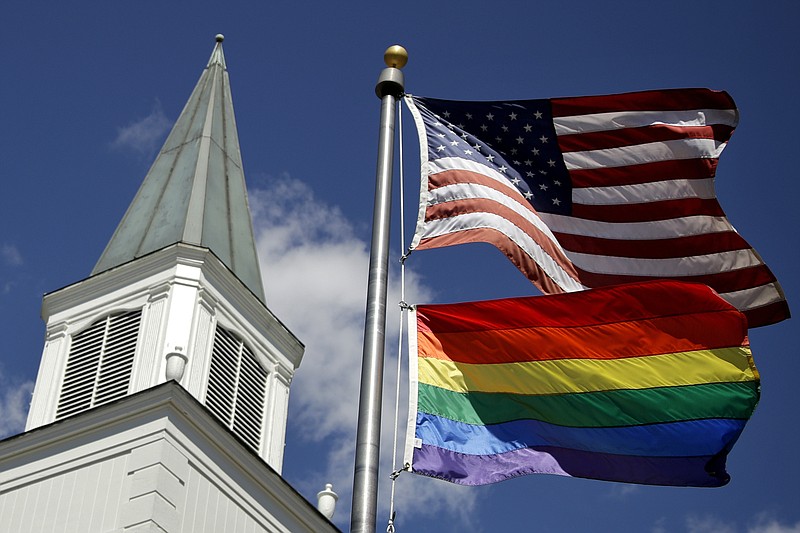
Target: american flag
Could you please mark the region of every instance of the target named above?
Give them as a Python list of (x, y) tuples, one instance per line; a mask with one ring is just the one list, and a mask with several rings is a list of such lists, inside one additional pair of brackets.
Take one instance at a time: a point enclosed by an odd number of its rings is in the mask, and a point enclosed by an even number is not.
[(738, 111), (728, 93), (701, 89), (676, 89), (603, 96), (493, 102), (464, 102), (405, 96), (420, 136), (422, 163), (422, 187), (419, 217), (411, 249), (434, 248), (470, 242), (487, 242), (498, 247), (543, 293), (556, 293), (659, 278), (670, 278), (707, 284), (748, 317), (750, 327), (774, 323), (789, 317), (788, 305), (776, 278), (754, 250), (732, 227), (715, 197), (714, 178), (719, 156), (738, 122)]

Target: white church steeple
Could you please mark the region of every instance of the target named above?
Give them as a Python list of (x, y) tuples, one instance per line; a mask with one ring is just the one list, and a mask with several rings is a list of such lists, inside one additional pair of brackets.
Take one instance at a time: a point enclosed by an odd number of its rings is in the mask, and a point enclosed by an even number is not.
[(175, 125), (89, 278), (45, 295), (42, 312), (46, 325), (46, 340), (26, 428), (30, 430), (172, 380), (177, 381), (247, 445), (277, 471), (281, 471), (290, 382), (303, 354), (303, 345), (266, 307), (249, 209), (221, 35), (217, 36), (212, 56)]

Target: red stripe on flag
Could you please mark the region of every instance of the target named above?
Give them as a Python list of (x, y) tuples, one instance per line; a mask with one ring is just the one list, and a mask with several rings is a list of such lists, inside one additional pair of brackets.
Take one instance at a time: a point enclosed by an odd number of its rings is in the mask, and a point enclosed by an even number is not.
[(637, 204), (632, 203), (609, 205), (584, 205), (573, 203), (572, 216), (583, 219), (598, 221), (619, 223), (657, 221), (699, 215), (724, 217), (725, 215), (719, 203), (713, 199), (686, 198)]
[[(774, 276), (765, 265), (756, 265), (756, 266), (711, 274), (702, 275), (682, 276), (678, 273), (674, 273), (669, 277), (685, 281), (706, 284), (721, 294), (738, 291), (767, 284), (776, 281)], [(597, 273), (584, 270), (579, 265), (575, 265), (580, 281), (585, 285), (591, 287), (599, 287), (626, 283), (650, 281), (664, 278), (660, 276), (643, 276)]]
[(765, 306), (742, 311), (747, 318), (749, 327), (758, 327), (779, 322), (786, 319), (790, 316), (790, 311), (787, 303), (784, 299)]
[[(437, 204), (428, 207), (426, 211), (426, 220), (442, 220), (469, 213), (492, 213), (505, 219), (522, 231), (541, 247), (544, 252), (548, 255), (564, 270), (574, 279), (578, 279), (572, 264), (558, 245), (554, 243), (550, 237), (539, 230), (536, 226), (514, 211), (496, 202), (483, 199), (468, 199)], [(457, 244), (455, 241), (450, 244)]]
[(649, 91), (621, 94), (563, 98), (551, 99), (553, 117), (570, 116), (621, 111), (663, 111), (704, 109), (735, 109), (735, 104), (732, 98), (724, 91), (712, 91), (702, 88), (696, 89), (673, 89)]
[(665, 161), (629, 166), (574, 170), (569, 171), (573, 187), (577, 188), (590, 187), (602, 187), (612, 185), (625, 185), (646, 183), (677, 179), (703, 179), (715, 177), (718, 158), (698, 158), (685, 160)]
[(516, 200), (528, 208), (530, 208), (528, 203), (517, 190), (512, 187), (510, 183), (504, 184), (477, 172), (459, 169), (457, 170), (446, 170), (438, 172), (429, 176), (428, 185), (428, 190), (432, 191), (444, 186), (455, 185), (467, 185), (474, 184), (488, 187)]
[(730, 138), (734, 128), (724, 125), (696, 126), (687, 126), (683, 127), (663, 125), (652, 126), (577, 134), (562, 135), (558, 136), (558, 143), (562, 152), (585, 151), (612, 148), (649, 143), (690, 138), (705, 139), (713, 139), (719, 142), (727, 142)]
[[(529, 327), (533, 324), (543, 327), (564, 327), (589, 326), (669, 316), (679, 316), (687, 312), (686, 299), (693, 301), (691, 313), (706, 313), (727, 312), (736, 309), (720, 298), (707, 286), (671, 280), (662, 280), (658, 282), (650, 282), (567, 293), (554, 297), (533, 296), (448, 304), (432, 304), (421, 306), (429, 318), (426, 323), (434, 321), (436, 331), (449, 333), (490, 329), (501, 330)], [(686, 298), (674, 298), (685, 290)], [(719, 334), (714, 332), (706, 332), (711, 335)], [(514, 312), (506, 312), (513, 307)], [(738, 341), (730, 345), (739, 345)]]
[(436, 248), (468, 243), (487, 243), (495, 246), (537, 287), (543, 292), (550, 294), (562, 293), (563, 289), (548, 276), (538, 264), (531, 257), (504, 234), (492, 228), (478, 228), (422, 239), (417, 249)]
[(695, 235), (671, 239), (635, 241), (629, 240), (607, 239), (559, 233), (553, 233), (561, 245), (565, 250), (578, 253), (622, 257), (658, 259), (703, 255), (731, 251), (749, 249), (749, 245), (737, 232), (729, 232)]

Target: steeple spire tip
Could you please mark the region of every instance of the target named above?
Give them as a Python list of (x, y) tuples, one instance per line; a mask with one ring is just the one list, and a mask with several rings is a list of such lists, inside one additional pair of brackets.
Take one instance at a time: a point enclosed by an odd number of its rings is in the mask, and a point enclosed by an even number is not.
[(224, 40), (224, 35), (220, 33), (215, 36), (216, 43), (208, 64), (207, 67), (211, 67), (213, 65), (219, 65), (226, 69), (226, 65), (222, 48), (222, 44)]

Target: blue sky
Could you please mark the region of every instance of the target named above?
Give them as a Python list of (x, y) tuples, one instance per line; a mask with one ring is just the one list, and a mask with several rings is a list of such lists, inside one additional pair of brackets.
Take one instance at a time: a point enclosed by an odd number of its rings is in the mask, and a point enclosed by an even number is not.
[[(0, 92), (0, 331), (0, 435), (22, 431), (26, 399), (39, 366), (44, 329), (39, 313), (42, 295), (88, 276), (197, 80), (214, 46), (214, 35), (222, 32), (269, 307), (306, 343), (307, 351), (292, 388), (284, 477), (310, 499), (330, 481), (341, 498), (335, 522), (348, 529), (368, 247), (374, 186), (379, 106), (373, 90), (387, 45), (402, 43), (411, 55), (405, 74), (408, 93), (452, 99), (544, 98), (676, 87), (707, 87), (729, 91), (741, 111), (740, 124), (721, 159), (716, 192), (732, 223), (757, 250), (778, 277), (796, 313), (800, 287), (793, 274), (800, 255), (793, 131), (800, 118), (794, 99), (800, 76), (797, 2), (493, 2), (411, 2), (401, 3), (132, 2), (6, 2), (0, 9), (4, 29)], [(532, 475), (486, 487), (464, 488), (410, 475), (400, 476), (396, 503), (398, 531), (499, 531), (800, 532), (800, 466), (796, 454), (800, 446), (798, 330), (793, 320), (751, 331), (751, 344), (762, 378), (762, 401), (728, 461), (731, 483), (720, 490), (645, 487)], [(499, 252), (485, 244), (414, 253), (408, 261), (408, 301), (447, 302), (532, 294), (534, 289)], [(418, 153), (409, 115), (404, 111), (406, 239), (416, 212)], [(393, 396), (395, 355), (387, 358), (386, 402)], [(385, 452), (391, 452), (392, 405), (385, 410)], [(388, 493), (380, 494), (379, 530), (385, 526)], [(394, 224), (399, 227), (399, 210), (395, 194)], [(396, 332), (397, 316), (393, 312), (388, 329)]]

